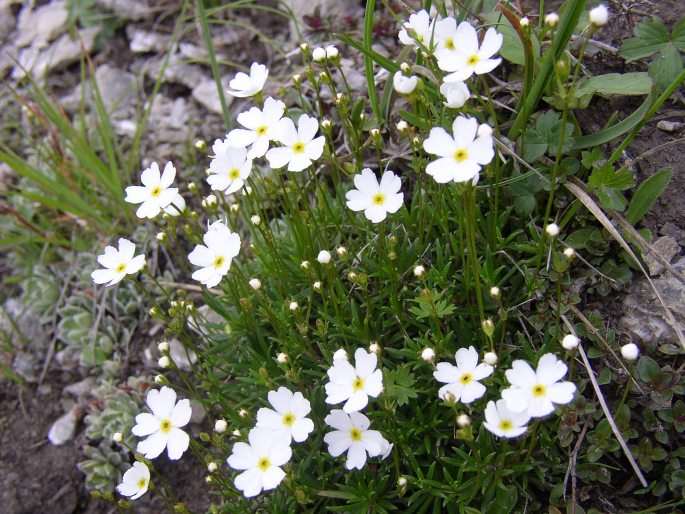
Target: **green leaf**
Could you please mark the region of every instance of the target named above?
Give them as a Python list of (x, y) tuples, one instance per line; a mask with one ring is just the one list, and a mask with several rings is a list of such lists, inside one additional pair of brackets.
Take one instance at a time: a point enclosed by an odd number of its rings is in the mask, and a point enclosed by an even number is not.
[(615, 210), (621, 212), (624, 210), (627, 204), (627, 200), (618, 190), (606, 187), (600, 187), (595, 192), (604, 208)]
[[(509, 21), (498, 12), (491, 12), (484, 15), (490, 27), (495, 27), (497, 31), (503, 35), (503, 42), (499, 52), (502, 57), (508, 61), (518, 65), (525, 65), (525, 57), (523, 43), (516, 31)], [(534, 57), (540, 56), (540, 44), (535, 34), (530, 33)]]
[(579, 98), (586, 95), (592, 95), (597, 94), (604, 97), (608, 97), (614, 95), (647, 95), (651, 91), (652, 85), (652, 81), (646, 72), (635, 72), (622, 74), (613, 73), (595, 76), (588, 79), (580, 83), (576, 88), (573, 93), (575, 97)]
[[(563, 125), (558, 112), (549, 110), (538, 117), (534, 128), (527, 131), (524, 137), (523, 157), (527, 162), (532, 162), (544, 154), (544, 153), (555, 154), (559, 147)], [(572, 123), (566, 122), (566, 127), (564, 141), (561, 151), (565, 152), (569, 150), (575, 141), (572, 136), (574, 128)]]
[(523, 218), (527, 218), (534, 210), (537, 204), (535, 197), (531, 195), (524, 196), (519, 196), (515, 198), (513, 204), (514, 210), (516, 214)]
[(396, 369), (386, 373), (385, 380), (386, 394), (395, 400), (399, 406), (409, 403), (409, 399), (418, 398), (417, 392), (414, 388), (415, 380), (415, 376), (410, 371), (407, 366), (401, 366)]
[(647, 356), (643, 356), (638, 362), (636, 366), (636, 370), (639, 377), (642, 381), (646, 383), (650, 383), (660, 372), (659, 365), (651, 358)]
[(685, 17), (682, 17), (676, 24), (673, 29), (672, 34), (672, 40), (675, 46), (680, 50), (685, 51)]
[(660, 170), (645, 180), (638, 188), (633, 196), (626, 214), (626, 218), (630, 223), (634, 225), (641, 220), (664, 190), (670, 181), (672, 173), (671, 169), (667, 168)]
[(620, 48), (619, 55), (629, 62), (652, 55), (662, 49), (669, 41), (668, 32), (663, 22), (657, 18), (650, 19), (646, 18), (641, 22), (635, 26), (634, 33), (636, 37), (626, 40)]
[(649, 66), (649, 74), (657, 85), (664, 91), (674, 81), (683, 68), (682, 59), (675, 45), (671, 43), (665, 45), (660, 54)]
[(587, 184), (592, 188), (604, 187), (623, 191), (632, 187), (634, 180), (633, 172), (628, 169), (614, 171), (612, 166), (608, 165), (603, 166), (594, 170), (590, 176)]

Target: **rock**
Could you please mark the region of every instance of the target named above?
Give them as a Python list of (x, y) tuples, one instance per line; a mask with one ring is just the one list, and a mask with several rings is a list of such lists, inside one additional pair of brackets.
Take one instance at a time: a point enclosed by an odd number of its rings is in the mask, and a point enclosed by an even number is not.
[[(210, 112), (217, 114), (222, 114), (223, 112), (216, 83), (214, 80), (205, 80), (192, 89), (192, 96), (196, 101)], [(227, 105), (231, 104), (233, 97), (229, 95), (225, 94), (225, 97)]]
[[(651, 246), (657, 254), (669, 263), (678, 253), (680, 249), (678, 242), (673, 238), (669, 236), (659, 237)], [(650, 275), (652, 277), (660, 275), (665, 269), (665, 267), (661, 260), (658, 260), (651, 252), (644, 252), (643, 255), (644, 260), (648, 267)]]
[(136, 79), (133, 74), (106, 64), (102, 64), (96, 69), (95, 76), (102, 100), (107, 110), (115, 117), (120, 113), (127, 113), (133, 109), (135, 100), (136, 84)]
[(74, 437), (76, 426), (80, 417), (80, 410), (77, 406), (73, 406), (71, 410), (56, 420), (51, 427), (47, 436), (50, 443), (56, 446), (63, 445)]
[(26, 351), (37, 355), (45, 352), (49, 344), (50, 340), (47, 333), (43, 328), (38, 317), (26, 306), (20, 298), (10, 298), (4, 303), (4, 308), (0, 308), (0, 332), (5, 338), (8, 343), (22, 351)]
[(132, 52), (137, 53), (160, 52), (164, 52), (168, 49), (171, 39), (169, 35), (154, 32), (150, 32), (139, 28), (133, 25), (128, 25), (126, 28), (126, 33), (129, 40), (129, 46)]
[(659, 234), (663, 236), (669, 236), (673, 238), (677, 241), (680, 246), (685, 246), (685, 231), (679, 227), (674, 223), (669, 221), (665, 223), (661, 229), (659, 230)]
[(33, 352), (27, 352), (19, 350), (15, 353), (12, 365), (14, 372), (25, 381), (28, 383), (33, 383), (37, 382), (40, 371), (40, 364), (36, 356)]
[(657, 128), (663, 131), (668, 132), (675, 132), (681, 129), (685, 124), (685, 123), (666, 120), (662, 120), (657, 123)]
[(170, 346), (169, 353), (170, 357), (178, 368), (184, 371), (190, 371), (197, 360), (197, 356), (195, 352), (191, 350), (186, 351), (181, 342), (176, 339), (168, 340)]
[(365, 74), (359, 70), (364, 70), (363, 64), (355, 63), (352, 59), (342, 58), (341, 61), (341, 68), (351, 89), (358, 92), (363, 92), (367, 91), (367, 83)]
[(155, 11), (149, 4), (148, 0), (97, 0), (97, 5), (110, 11), (118, 18), (126, 20), (138, 21), (150, 18), (154, 15)]
[[(661, 340), (660, 343), (666, 343), (669, 338), (673, 343), (678, 344), (673, 328), (667, 321), (663, 308), (646, 279), (643, 278), (631, 285), (623, 302), (623, 316), (619, 321), (619, 327), (630, 332), (644, 343)], [(659, 292), (675, 318), (680, 327), (685, 326), (685, 285), (669, 271), (665, 271), (661, 276), (653, 280), (654, 286)], [(672, 266), (681, 273), (685, 273), (685, 257), (680, 257)]]
[(191, 406), (192, 412), (190, 420), (190, 423), (196, 424), (200, 424), (204, 419), (206, 415), (206, 412), (202, 404), (194, 400), (190, 400), (190, 404)]
[(10, 35), (14, 29), (16, 24), (16, 19), (9, 6), (0, 5), (0, 42), (8, 40)]
[(80, 401), (86, 399), (92, 392), (95, 387), (96, 383), (95, 377), (88, 377), (80, 381), (67, 386), (63, 389), (63, 393), (67, 393), (75, 397)]
[[(163, 78), (166, 83), (173, 83), (182, 85), (191, 90), (196, 87), (204, 80), (204, 69), (199, 65), (185, 63), (180, 54), (174, 54), (170, 58), (164, 73)], [(156, 80), (164, 60), (158, 59), (150, 62), (148, 66), (145, 66), (144, 71), (150, 79)]]
[(18, 33), (15, 39), (15, 44), (21, 48), (30, 45), (37, 49), (44, 48), (51, 41), (66, 32), (68, 16), (67, 2), (63, 0), (53, 0), (53, 1), (34, 10), (30, 6), (34, 4), (31, 2), (21, 10), (18, 20)]
[(0, 79), (3, 79), (12, 69), (15, 65), (15, 60), (18, 60), (19, 51), (17, 47), (11, 43), (9, 43), (4, 46), (0, 48)]

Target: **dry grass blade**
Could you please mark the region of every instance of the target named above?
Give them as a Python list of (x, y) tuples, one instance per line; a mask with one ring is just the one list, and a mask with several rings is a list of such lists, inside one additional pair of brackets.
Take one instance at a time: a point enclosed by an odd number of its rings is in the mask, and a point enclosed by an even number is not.
[(667, 320), (674, 330), (683, 349), (685, 349), (685, 338), (679, 325), (646, 271), (633, 251), (625, 240), (593, 199), (589, 195), (578, 181), (574, 180), (569, 180), (564, 185), (596, 218), (619, 244), (635, 261), (646, 278), (660, 303), (666, 315)]
[(614, 434), (636, 475), (644, 488), (648, 487), (648, 483), (637, 464), (625, 441), (617, 427), (609, 410), (586, 354), (581, 344), (578, 349), (587, 371), (589, 377), (597, 396), (598, 400)]

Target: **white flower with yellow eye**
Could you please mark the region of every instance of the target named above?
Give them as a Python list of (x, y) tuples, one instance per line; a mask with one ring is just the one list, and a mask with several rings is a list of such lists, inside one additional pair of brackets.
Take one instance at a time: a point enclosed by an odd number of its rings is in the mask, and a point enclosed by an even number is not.
[(444, 77), (444, 82), (464, 81), (474, 74), (479, 75), (488, 73), (501, 63), (501, 58), (492, 58), (499, 50), (503, 42), (503, 35), (491, 27), (486, 32), (481, 44), (479, 44), (478, 36), (475, 28), (467, 22), (463, 22), (456, 28), (454, 39), (458, 45), (455, 52), (443, 52), (438, 60), (438, 67), (449, 74)]
[[(274, 409), (260, 408), (257, 413), (257, 427), (269, 429), (275, 432), (276, 436), (288, 441), (292, 438), (296, 442), (304, 442), (315, 427), (312, 420), (306, 417), (311, 410), (310, 402), (299, 392), (294, 393), (284, 387), (280, 387), (277, 391), (270, 391), (267, 398)], [(287, 361), (287, 357), (283, 361)]]
[(203, 238), (205, 245), (197, 245), (193, 251), (188, 255), (189, 260), (193, 265), (202, 267), (192, 274), (192, 278), (202, 283), (207, 287), (215, 287), (228, 272), (233, 258), (239, 254), (241, 243), (240, 236), (236, 233), (231, 232), (229, 228), (221, 221), (216, 221), (210, 225)]
[(94, 270), (91, 274), (92, 280), (97, 284), (106, 284), (106, 286), (111, 286), (119, 282), (128, 274), (136, 274), (145, 264), (145, 255), (134, 256), (135, 252), (135, 244), (124, 238), (120, 238), (118, 242), (118, 250), (112, 246), (107, 246), (102, 254), (98, 256), (97, 260), (105, 269)]
[(491, 375), (494, 368), (488, 364), (480, 363), (478, 352), (472, 347), (459, 349), (455, 355), (456, 366), (446, 362), (438, 363), (434, 376), (436, 380), (446, 384), (439, 389), (439, 397), (444, 400), (447, 392), (451, 393), (457, 401), (468, 404), (485, 395), (486, 389), (479, 381)]
[(292, 120), (288, 118), (282, 119), (279, 123), (277, 140), (285, 146), (270, 149), (265, 155), (271, 168), (276, 169), (288, 166), (288, 171), (299, 172), (310, 166), (312, 162), (320, 158), (323, 152), (325, 141), (324, 135), (314, 138), (319, 128), (319, 124), (316, 118), (311, 117), (306, 114), (302, 114), (299, 119), (297, 128)]
[(344, 402), (343, 410), (347, 413), (359, 411), (368, 405), (368, 396), (376, 397), (383, 391), (383, 379), (381, 369), (376, 369), (377, 363), (377, 355), (362, 348), (358, 348), (355, 353), (355, 367), (347, 360), (339, 358), (334, 360), (333, 364), (327, 372), (330, 380), (325, 386), (327, 396), (325, 401), (329, 404), (336, 404)]
[(369, 430), (370, 422), (366, 416), (358, 412), (347, 413), (341, 410), (334, 410), (324, 419), (325, 423), (335, 429), (324, 436), (324, 440), (328, 445), (328, 450), (332, 457), (336, 457), (347, 451), (347, 458), (345, 466), (348, 470), (357, 469), (363, 469), (368, 455), (369, 457), (382, 456), (384, 459), (393, 447), (377, 430)]
[(501, 399), (496, 402), (490, 400), (485, 410), (485, 420), (484, 424), (485, 428), (497, 436), (502, 437), (511, 438), (516, 437), (527, 431), (527, 424), (530, 419), (528, 413), (524, 411), (519, 413), (509, 410), (505, 400)]
[(286, 106), (282, 101), (267, 97), (264, 103), (263, 109), (253, 107), (247, 111), (239, 114), (237, 120), (245, 129), (237, 128), (232, 130), (227, 136), (227, 141), (231, 146), (243, 148), (251, 146), (247, 155), (250, 160), (264, 156), (268, 150), (270, 141), (275, 141), (278, 137), (278, 125), (283, 116)]
[(141, 204), (136, 211), (136, 215), (140, 218), (153, 218), (159, 214), (161, 210), (167, 207), (176, 199), (179, 189), (170, 187), (175, 179), (176, 170), (171, 162), (167, 162), (161, 176), (158, 164), (154, 161), (150, 167), (144, 170), (141, 174), (141, 178), (142, 186), (130, 186), (126, 188), (126, 194), (125, 201), (134, 204)]
[(364, 211), (365, 217), (374, 223), (378, 223), (384, 220), (388, 213), (395, 213), (403, 206), (403, 194), (400, 190), (402, 181), (391, 171), (386, 171), (379, 182), (371, 169), (365, 168), (361, 173), (354, 176), (354, 182), (356, 189), (346, 192), (347, 207), (354, 211)]
[(210, 163), (209, 170), (211, 173), (206, 179), (212, 190), (223, 191), (226, 195), (240, 190), (244, 185), (252, 170), (252, 159), (248, 157), (246, 148), (240, 148), (226, 147), (224, 151), (216, 155)]
[(131, 468), (124, 473), (121, 484), (117, 485), (116, 489), (121, 495), (129, 497), (130, 500), (134, 500), (140, 497), (147, 492), (150, 480), (150, 473), (148, 467), (142, 462), (134, 462)]
[(243, 72), (238, 72), (234, 78), (229, 83), (230, 88), (226, 92), (235, 97), (247, 97), (252, 96), (260, 92), (263, 88), (268, 77), (269, 71), (266, 66), (255, 62), (251, 66), (249, 75)]

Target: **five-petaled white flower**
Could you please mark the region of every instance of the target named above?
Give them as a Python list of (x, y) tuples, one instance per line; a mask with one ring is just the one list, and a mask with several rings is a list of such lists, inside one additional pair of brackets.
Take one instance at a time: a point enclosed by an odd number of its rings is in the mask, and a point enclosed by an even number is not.
[(197, 245), (193, 251), (188, 255), (189, 261), (194, 265), (202, 267), (191, 275), (193, 279), (199, 281), (207, 287), (215, 287), (229, 271), (232, 259), (239, 254), (241, 243), (240, 236), (236, 233), (231, 232), (229, 228), (221, 221), (216, 221), (210, 225), (203, 238), (205, 245)]
[(237, 97), (247, 97), (252, 96), (260, 92), (263, 88), (266, 82), (269, 72), (265, 65), (254, 62), (251, 66), (249, 75), (243, 72), (238, 72), (234, 78), (229, 83), (230, 89), (226, 91), (231, 95)]
[(346, 192), (347, 206), (354, 211), (364, 211), (365, 217), (374, 223), (378, 223), (384, 220), (388, 213), (395, 213), (403, 206), (403, 194), (400, 190), (402, 180), (391, 171), (386, 171), (379, 182), (371, 169), (365, 168), (361, 173), (354, 176), (354, 182), (356, 189)]
[(122, 496), (128, 496), (132, 501), (140, 497), (147, 492), (150, 479), (150, 473), (147, 465), (142, 462), (137, 461), (124, 473), (121, 484), (117, 485), (116, 489)]
[(252, 159), (264, 156), (269, 148), (270, 141), (275, 141), (278, 137), (279, 123), (283, 116), (285, 109), (285, 104), (281, 101), (268, 97), (265, 101), (262, 111), (258, 107), (254, 107), (238, 115), (237, 120), (244, 128), (233, 129), (227, 136), (227, 140), (231, 146), (240, 147), (251, 146), (247, 156)]
[(270, 429), (276, 433), (276, 437), (290, 441), (291, 437), (295, 442), (303, 442), (314, 429), (314, 424), (307, 416), (311, 410), (310, 402), (304, 398), (300, 392), (293, 393), (285, 387), (281, 387), (276, 391), (272, 390), (268, 394), (268, 399), (274, 410), (266, 408), (260, 408), (257, 413), (257, 420), (256, 427)]
[(526, 412), (532, 417), (542, 417), (554, 411), (554, 404), (567, 404), (573, 400), (576, 389), (576, 385), (569, 381), (559, 382), (567, 374), (567, 366), (553, 354), (547, 353), (541, 357), (535, 370), (526, 362), (522, 360), (517, 360), (512, 363), (512, 369), (505, 371), (506, 378), (513, 385), (502, 392), (502, 398), (506, 401), (508, 409), (514, 412)]
[(438, 65), (443, 71), (451, 72), (444, 78), (444, 82), (463, 81), (475, 74), (479, 75), (488, 73), (501, 63), (501, 58), (491, 58), (500, 50), (504, 36), (491, 27), (486, 31), (483, 41), (479, 46), (478, 36), (475, 28), (467, 22), (462, 22), (457, 28), (455, 35), (458, 40), (458, 47), (456, 52), (448, 54), (443, 54), (443, 58), (438, 60)]
[(370, 422), (366, 416), (358, 412), (347, 413), (341, 410), (334, 410), (324, 419), (325, 423), (335, 429), (324, 436), (324, 440), (328, 445), (328, 450), (332, 457), (337, 457), (347, 450), (347, 460), (345, 466), (348, 470), (357, 469), (362, 469), (366, 462), (367, 457), (382, 456), (384, 459), (393, 447), (377, 430), (369, 430)]
[(467, 25), (470, 26), (469, 22), (462, 22), (458, 27), (455, 19), (451, 17), (446, 18), (435, 22), (434, 40), (435, 44), (434, 54), (439, 63), (447, 61), (448, 62), (455, 58), (458, 54), (461, 43), (460, 41), (463, 35)]
[(278, 125), (278, 140), (285, 146), (271, 149), (265, 154), (271, 168), (277, 169), (288, 165), (288, 171), (298, 172), (304, 170), (322, 155), (325, 142), (325, 136), (315, 137), (319, 127), (318, 120), (303, 113), (299, 118), (297, 129), (291, 118), (283, 118)]
[(430, 48), (433, 35), (433, 29), (434, 23), (430, 20), (428, 12), (423, 9), (409, 16), (409, 21), (404, 23), (402, 28), (399, 32), (398, 37), (401, 43), (405, 45), (411, 45), (419, 49), (422, 44), (425, 48)]
[(223, 152), (216, 154), (210, 163), (209, 169), (211, 173), (206, 179), (212, 190), (218, 190), (228, 194), (238, 191), (244, 186), (245, 181), (250, 175), (252, 168), (252, 159), (248, 157), (246, 148), (236, 148), (215, 144), (215, 147), (223, 149)]
[(485, 395), (486, 389), (479, 381), (491, 375), (494, 368), (487, 364), (479, 363), (479, 356), (474, 346), (467, 348), (460, 348), (455, 355), (456, 366), (446, 362), (438, 363), (434, 376), (437, 381), (445, 383), (439, 390), (439, 397), (443, 400), (447, 391), (453, 395), (455, 400), (468, 404)]
[(98, 256), (97, 260), (105, 269), (94, 270), (91, 274), (92, 280), (97, 284), (105, 284), (109, 286), (113, 285), (119, 282), (128, 274), (136, 274), (145, 264), (145, 255), (134, 256), (135, 250), (135, 245), (130, 241), (124, 238), (120, 238), (118, 242), (118, 250), (112, 246), (107, 246), (102, 254)]
[(493, 140), (490, 134), (477, 137), (478, 121), (474, 118), (468, 118), (460, 115), (454, 121), (452, 127), (453, 136), (439, 126), (431, 129), (429, 136), (423, 143), (424, 151), (441, 157), (427, 165), (426, 172), (434, 178), (438, 183), (457, 182), (467, 182), (473, 180), (478, 174), (482, 165), (488, 164), (494, 158)]
[(140, 218), (153, 218), (159, 214), (161, 210), (168, 206), (175, 200), (179, 189), (170, 187), (174, 181), (176, 170), (171, 162), (167, 162), (161, 177), (158, 164), (154, 161), (150, 167), (144, 170), (141, 175), (141, 181), (144, 186), (130, 186), (126, 188), (126, 194), (125, 201), (135, 204), (141, 204), (136, 211), (136, 215)]
[(440, 93), (445, 97), (446, 101), (442, 103), (446, 106), (452, 108), (461, 108), (470, 97), (470, 93), (466, 84), (460, 80), (456, 82), (444, 82), (440, 87)]
[(348, 413), (359, 411), (368, 405), (368, 396), (377, 397), (383, 390), (383, 379), (381, 369), (376, 369), (377, 361), (377, 355), (362, 348), (358, 348), (355, 352), (355, 367), (349, 361), (337, 358), (327, 372), (330, 380), (325, 386), (327, 397), (325, 401), (329, 404), (336, 404), (346, 401), (343, 410)]
[(530, 419), (530, 417), (526, 411), (520, 412), (514, 412), (508, 409), (505, 400), (501, 399), (496, 402), (489, 401), (485, 410), (485, 420), (484, 424), (485, 428), (497, 436), (511, 438), (516, 437), (524, 433), (527, 429), (527, 424)]
[(181, 428), (189, 422), (192, 412), (188, 398), (176, 402), (176, 392), (170, 388), (165, 386), (158, 390), (150, 390), (146, 397), (146, 402), (152, 413), (141, 413), (135, 417), (136, 424), (132, 429), (132, 433), (139, 437), (149, 436), (138, 444), (136, 450), (148, 459), (153, 459), (160, 455), (166, 447), (169, 459), (174, 460), (179, 459), (189, 446), (189, 436)]
[(278, 486), (285, 476), (285, 472), (280, 468), (290, 460), (292, 453), (288, 440), (276, 437), (271, 430), (260, 428), (252, 428), (248, 436), (249, 444), (242, 442), (235, 443), (232, 454), (228, 457), (227, 464), (236, 470), (246, 470), (235, 478), (235, 487), (243, 492), (245, 497), (253, 497), (257, 495), (263, 490), (271, 490)]

